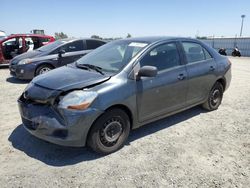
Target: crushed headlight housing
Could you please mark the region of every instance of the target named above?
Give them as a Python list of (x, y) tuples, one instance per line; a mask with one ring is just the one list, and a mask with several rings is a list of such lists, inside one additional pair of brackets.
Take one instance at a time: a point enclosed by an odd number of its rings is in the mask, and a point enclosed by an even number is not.
[(77, 91), (73, 91), (64, 96), (61, 96), (60, 98), (59, 105), (58, 107), (60, 108), (78, 110), (83, 110), (88, 108), (97, 96), (98, 95), (97, 93), (93, 91), (81, 90), (75, 90)]

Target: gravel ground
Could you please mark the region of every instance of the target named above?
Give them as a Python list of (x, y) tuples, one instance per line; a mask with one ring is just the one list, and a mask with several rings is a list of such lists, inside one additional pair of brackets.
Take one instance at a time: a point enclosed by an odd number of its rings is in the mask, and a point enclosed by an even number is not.
[(249, 187), (250, 183), (250, 79), (250, 58), (231, 58), (233, 79), (230, 87), (224, 95), (223, 103), (217, 111), (207, 112), (197, 107), (143, 127), (132, 132), (126, 145), (120, 151), (104, 157), (96, 155), (85, 148), (71, 148), (54, 145), (38, 139), (28, 134), (21, 124), (16, 100), (27, 84), (27, 82), (18, 81), (9, 76), (9, 69), (0, 69), (0, 108), (1, 112), (0, 119), (0, 187)]

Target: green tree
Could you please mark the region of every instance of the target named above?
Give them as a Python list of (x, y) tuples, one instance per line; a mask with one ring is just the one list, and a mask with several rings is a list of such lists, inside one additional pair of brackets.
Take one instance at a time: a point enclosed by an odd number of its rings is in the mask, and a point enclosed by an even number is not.
[(207, 37), (205, 36), (196, 36), (196, 39), (207, 39)]
[(91, 38), (97, 39), (101, 39), (103, 38), (97, 35), (92, 35)]
[(131, 38), (132, 37), (130, 33), (128, 33), (126, 38)]
[(68, 38), (67, 34), (66, 34), (62, 32), (56, 32), (55, 34), (55, 38), (56, 40), (66, 38)]

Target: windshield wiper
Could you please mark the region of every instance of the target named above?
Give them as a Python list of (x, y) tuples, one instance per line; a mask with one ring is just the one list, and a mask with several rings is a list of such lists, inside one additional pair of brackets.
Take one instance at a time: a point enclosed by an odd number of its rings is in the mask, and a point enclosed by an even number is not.
[(99, 73), (103, 75), (104, 75), (104, 74), (101, 67), (89, 64), (80, 64), (76, 63), (76, 67), (88, 70), (92, 69), (93, 70), (94, 70)]

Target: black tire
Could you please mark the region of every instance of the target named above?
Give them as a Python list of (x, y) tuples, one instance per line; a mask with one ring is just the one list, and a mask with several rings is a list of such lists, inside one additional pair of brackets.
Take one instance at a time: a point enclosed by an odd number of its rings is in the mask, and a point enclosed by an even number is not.
[(37, 76), (43, 74), (53, 69), (54, 67), (50, 65), (46, 64), (42, 65), (41, 65), (36, 69), (35, 76)]
[(220, 105), (222, 101), (223, 95), (223, 90), (224, 92), (222, 84), (218, 82), (217, 81), (210, 91), (209, 94), (207, 101), (204, 103), (202, 105), (203, 108), (209, 111), (217, 110)]
[[(130, 131), (130, 121), (128, 116), (123, 110), (119, 109), (111, 109), (106, 112), (97, 119), (92, 126), (90, 131), (88, 135), (87, 144), (92, 150), (98, 153), (106, 155), (114, 152), (122, 148), (126, 141)], [(116, 132), (116, 134), (113, 133)]]

